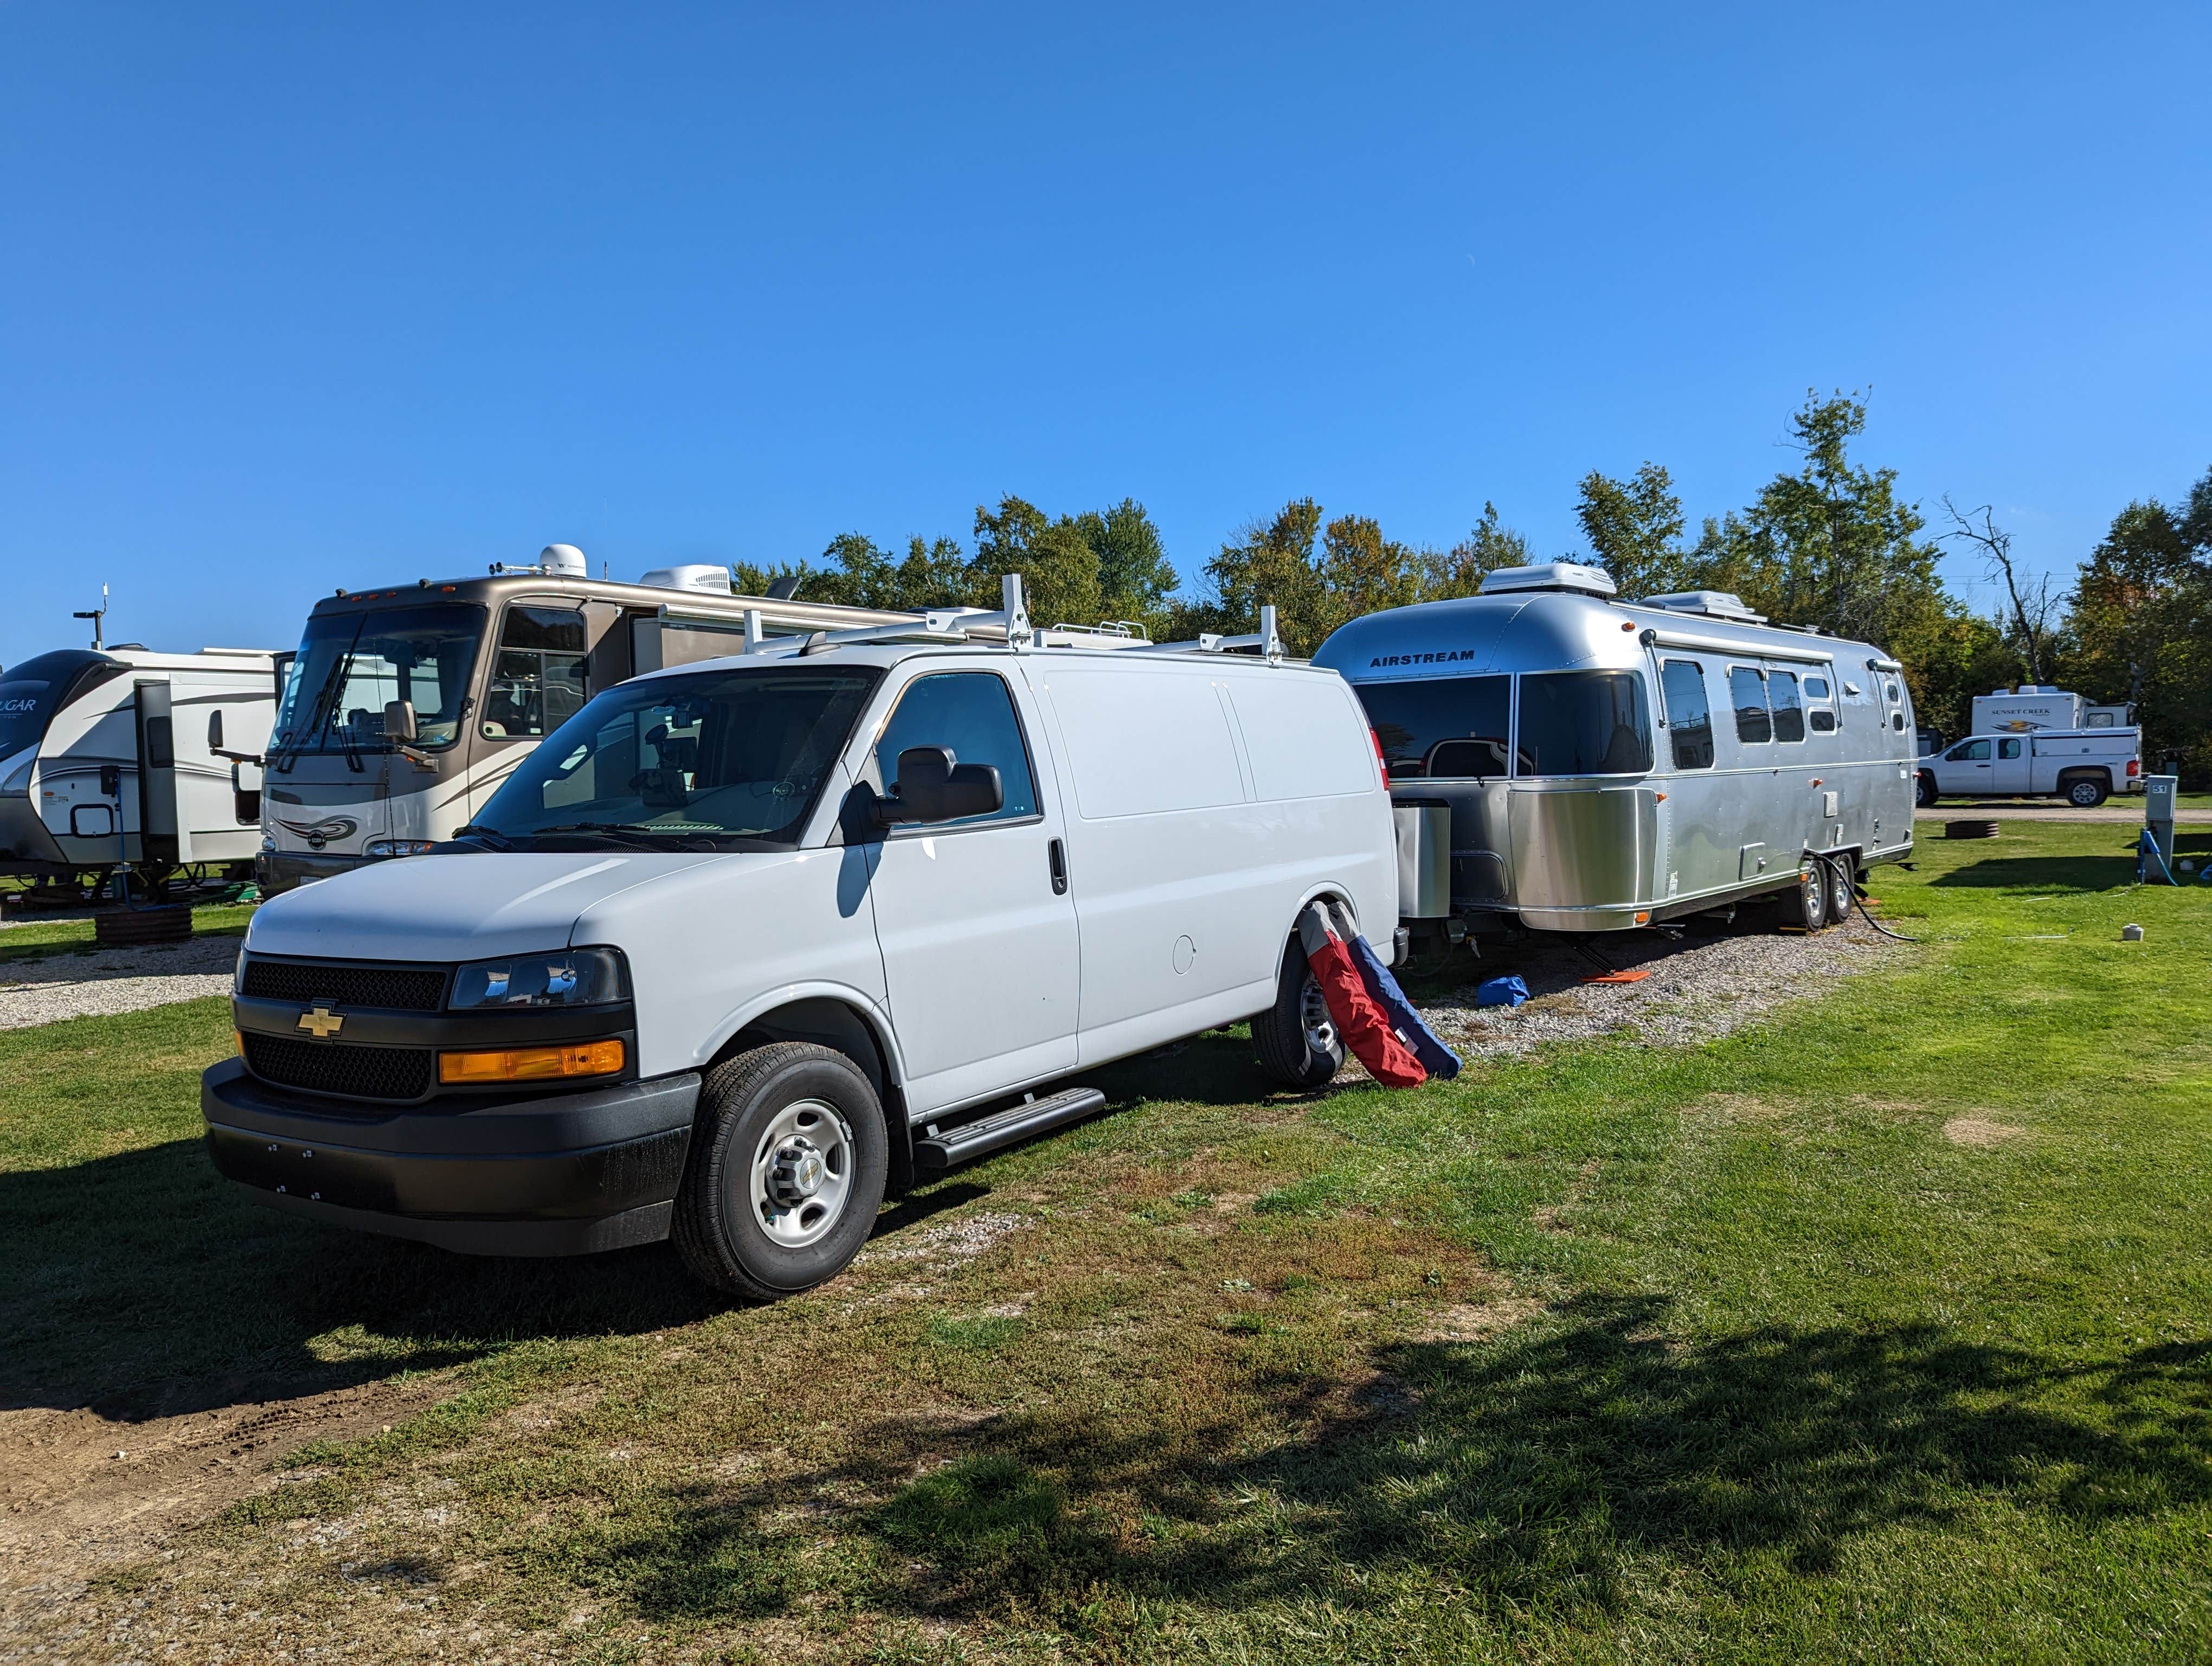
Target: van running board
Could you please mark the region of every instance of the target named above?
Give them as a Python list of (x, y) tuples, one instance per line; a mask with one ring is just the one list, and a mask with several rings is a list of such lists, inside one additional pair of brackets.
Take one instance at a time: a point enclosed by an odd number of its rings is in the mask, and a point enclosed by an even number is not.
[(939, 1133), (933, 1123), (927, 1136), (914, 1142), (914, 1159), (918, 1169), (938, 1172), (1097, 1113), (1107, 1104), (1103, 1092), (1094, 1088), (1071, 1088), (1042, 1098), (1036, 1098), (972, 1122)]

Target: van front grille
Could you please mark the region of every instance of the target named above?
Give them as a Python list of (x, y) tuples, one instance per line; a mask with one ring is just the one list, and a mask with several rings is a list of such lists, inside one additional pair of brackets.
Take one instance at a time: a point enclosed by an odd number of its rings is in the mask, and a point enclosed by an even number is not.
[(246, 1063), (254, 1074), (267, 1081), (313, 1092), (409, 1103), (424, 1097), (431, 1087), (434, 1054), (431, 1050), (313, 1042), (250, 1032), (241, 1037)]
[(416, 968), (331, 962), (275, 960), (247, 956), (241, 994), (250, 998), (308, 1002), (326, 1000), (335, 1005), (416, 1012), (436, 1012), (442, 1006), (447, 974), (441, 967)]

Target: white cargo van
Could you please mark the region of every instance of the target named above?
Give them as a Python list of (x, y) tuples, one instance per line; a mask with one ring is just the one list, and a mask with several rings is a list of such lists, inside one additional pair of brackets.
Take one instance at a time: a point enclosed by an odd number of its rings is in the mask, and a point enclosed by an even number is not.
[(324, 1220), (486, 1254), (574, 1254), (673, 1237), (695, 1273), (726, 1292), (765, 1298), (811, 1286), (842, 1269), (865, 1241), (886, 1189), (1097, 1109), (1102, 1096), (1079, 1087), (991, 1111), (991, 1103), (1177, 1038), (1249, 1018), (1261, 1061), (1286, 1081), (1318, 1085), (1343, 1056), (1295, 946), (1295, 919), (1310, 899), (1342, 898), (1390, 954), (1397, 879), (1391, 805), (1365, 716), (1339, 675), (1263, 653), (1084, 647), (1082, 632), (1034, 632), (1010, 604), (1002, 644), (966, 641), (957, 623), (823, 635), (636, 678), (599, 694), (526, 758), (458, 840), (426, 856), (358, 870), (274, 899), (258, 912), (240, 958), (234, 1008), (243, 1055), (206, 1073), (202, 1102), (215, 1164), (261, 1201)]

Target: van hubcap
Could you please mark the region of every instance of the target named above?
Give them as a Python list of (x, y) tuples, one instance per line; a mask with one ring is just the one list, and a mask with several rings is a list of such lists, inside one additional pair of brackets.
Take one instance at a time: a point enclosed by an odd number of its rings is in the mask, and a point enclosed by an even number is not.
[(854, 1158), (850, 1132), (842, 1116), (825, 1102), (806, 1098), (781, 1110), (769, 1122), (757, 1146), (751, 1167), (751, 1201), (756, 1219), (771, 1241), (785, 1248), (805, 1248), (830, 1232), (842, 1217), (850, 1192)]
[(1318, 980), (1310, 972), (1303, 987), (1301, 997), (1301, 1023), (1308, 1050), (1316, 1054), (1328, 1054), (1334, 1051), (1337, 1044), (1337, 1033)]

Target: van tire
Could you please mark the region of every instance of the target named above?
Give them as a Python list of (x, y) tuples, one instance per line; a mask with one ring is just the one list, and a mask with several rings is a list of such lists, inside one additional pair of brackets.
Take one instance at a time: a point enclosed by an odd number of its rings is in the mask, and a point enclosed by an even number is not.
[[(778, 1043), (739, 1054), (711, 1068), (702, 1086), (690, 1153), (676, 1201), (672, 1236), (690, 1272), (712, 1289), (747, 1301), (769, 1302), (813, 1288), (842, 1271), (869, 1238), (884, 1196), (889, 1170), (889, 1136), (880, 1102), (862, 1070), (843, 1054), (811, 1043)], [(759, 1201), (757, 1161), (780, 1132), (787, 1150), (815, 1149), (823, 1158), (823, 1182), (842, 1181), (832, 1216), (818, 1228), (804, 1225), (804, 1206), (775, 1213), (787, 1233), (804, 1242), (779, 1242)]]
[(1856, 858), (1853, 853), (1845, 852), (1830, 855), (1825, 862), (1828, 884), (1826, 907), (1828, 923), (1834, 925), (1847, 925), (1856, 903)]
[(1331, 1022), (1322, 1031), (1327, 1044), (1320, 1044), (1308, 1021), (1310, 1005), (1326, 1012), (1318, 987), (1296, 936), (1288, 942), (1279, 974), (1277, 999), (1272, 1006), (1252, 1018), (1250, 1027), (1255, 1056), (1263, 1072), (1279, 1085), (1298, 1091), (1311, 1091), (1327, 1084), (1340, 1070), (1345, 1056), (1343, 1040)]
[(2092, 809), (2101, 806), (2110, 795), (2106, 784), (2093, 775), (2081, 775), (2071, 778), (2061, 783), (2061, 790), (2068, 803), (2075, 808)]
[(1818, 933), (1829, 922), (1827, 904), (1829, 876), (1826, 862), (1819, 857), (1811, 857), (1802, 866), (1796, 884), (1791, 891), (1783, 893), (1784, 926), (1799, 927), (1808, 933)]
[(1938, 796), (1936, 779), (1932, 771), (1922, 770), (1917, 775), (1915, 798), (1916, 807), (1923, 808), (1932, 807), (1936, 804)]

